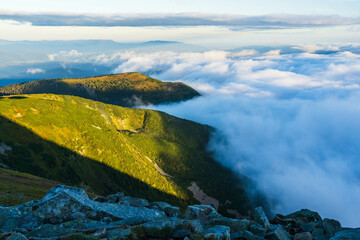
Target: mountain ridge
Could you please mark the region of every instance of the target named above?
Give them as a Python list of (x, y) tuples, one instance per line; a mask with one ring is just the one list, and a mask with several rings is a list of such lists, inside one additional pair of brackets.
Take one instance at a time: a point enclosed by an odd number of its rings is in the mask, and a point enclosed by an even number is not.
[(22, 83), (18, 83), (0, 87), (0, 95), (35, 94), (49, 93), (56, 94), (77, 96), (116, 105), (131, 107), (135, 106), (164, 103), (188, 100), (192, 98), (200, 95), (197, 91), (186, 85), (180, 82), (164, 82), (136, 72), (128, 73), (105, 75), (84, 78), (46, 79), (33, 81)]

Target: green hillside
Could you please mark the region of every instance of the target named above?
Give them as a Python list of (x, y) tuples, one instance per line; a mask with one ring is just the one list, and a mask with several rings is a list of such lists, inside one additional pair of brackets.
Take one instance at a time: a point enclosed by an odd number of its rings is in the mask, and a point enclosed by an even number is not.
[(64, 95), (41, 94), (4, 97), (0, 99), (0, 165), (6, 165), (12, 169), (73, 185), (88, 186), (89, 191), (102, 195), (120, 191), (131, 195), (159, 201), (166, 201), (183, 207), (188, 204), (197, 203), (188, 187), (195, 184), (206, 194), (219, 202), (219, 211), (224, 213), (228, 209), (236, 209), (243, 214), (251, 207), (244, 190), (244, 184), (249, 184), (245, 178), (239, 178), (212, 159), (206, 149), (212, 129), (210, 127), (174, 117), (165, 113), (150, 110), (126, 108), (107, 104), (77, 97)]
[(0, 95), (35, 94), (49, 93), (76, 96), (112, 104), (129, 107), (142, 105), (155, 104), (178, 101), (187, 100), (200, 95), (194, 89), (180, 82), (164, 82), (147, 76), (140, 73), (125, 73), (121, 74), (117, 74), (86, 78), (72, 79), (54, 79), (40, 80), (23, 83), (14, 84), (2, 87), (0, 87)]

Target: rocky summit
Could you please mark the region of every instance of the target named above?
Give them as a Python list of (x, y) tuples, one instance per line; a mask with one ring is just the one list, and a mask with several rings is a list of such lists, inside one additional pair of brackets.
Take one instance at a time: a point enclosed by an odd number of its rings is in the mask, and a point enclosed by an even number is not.
[(195, 239), (234, 239), (257, 240), (265, 239), (272, 240), (334, 240), (359, 239), (360, 229), (343, 229), (338, 221), (329, 219), (322, 219), (318, 213), (304, 209), (286, 216), (276, 215), (274, 219), (269, 220), (261, 207), (256, 208), (251, 219), (233, 219), (222, 216), (211, 206), (203, 205), (196, 205), (188, 206), (185, 213), (181, 212), (179, 208), (164, 202), (149, 202), (143, 199), (126, 196), (122, 193), (113, 194), (106, 197), (96, 197), (91, 200), (84, 190), (77, 188), (61, 185), (57, 185), (46, 194), (42, 200), (37, 200), (11, 207), (0, 207), (0, 239), (10, 240), (43, 239), (60, 239), (64, 240), (77, 239)]

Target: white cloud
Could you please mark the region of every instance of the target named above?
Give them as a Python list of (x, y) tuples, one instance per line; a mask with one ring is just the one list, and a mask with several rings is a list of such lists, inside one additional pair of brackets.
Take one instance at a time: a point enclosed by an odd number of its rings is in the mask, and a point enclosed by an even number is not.
[(338, 57), (349, 58), (360, 58), (360, 55), (359, 54), (355, 54), (349, 51), (346, 51), (338, 53)]
[(265, 53), (264, 52), (264, 56), (279, 56), (281, 52), (282, 51), (278, 49), (276, 50), (271, 50)]
[(59, 55), (55, 53), (56, 54), (49, 54), (47, 55), (49, 60), (51, 61), (55, 61), (55, 58)]
[(20, 21), (9, 19), (0, 19), (0, 26), (1, 24), (8, 25), (25, 25), (30, 26), (33, 25), (29, 22), (26, 22)]
[[(291, 91), (296, 91), (301, 95), (303, 90), (316, 89), (332, 94), (332, 89), (357, 89), (358, 85), (354, 82), (359, 74), (360, 58), (356, 64), (356, 54), (351, 54), (347, 51), (338, 53), (332, 56), (323, 54), (306, 53), (294, 54), (281, 54), (280, 48), (266, 52), (263, 56), (251, 57), (255, 51), (240, 54), (226, 51), (191, 52), (180, 53), (170, 52), (141, 53), (131, 52), (118, 53), (111, 57), (104, 58), (106, 63), (122, 62), (113, 72), (130, 72), (137, 71), (151, 74), (160, 79), (170, 81), (183, 81), (195, 87), (199, 86), (199, 91), (206, 93), (243, 94), (249, 96), (274, 96)], [(242, 88), (233, 87), (237, 84), (250, 87), (251, 91), (246, 91)], [(256, 88), (257, 94), (248, 94)], [(319, 61), (315, 64), (311, 61)], [(333, 62), (341, 62), (336, 64)]]
[(109, 27), (122, 26), (213, 26), (244, 27), (247, 28), (283, 28), (312, 27), (317, 27), (333, 25), (343, 25), (360, 24), (359, 18), (354, 18), (329, 15), (304, 15), (286, 14), (251, 16), (228, 14), (187, 13), (158, 13), (146, 14), (142, 13), (132, 14), (95, 14), (85, 13), (81, 14), (77, 13), (35, 13), (0, 11), (0, 19), (25, 22), (29, 22), (33, 25), (38, 26), (105, 26)]
[(306, 44), (302, 45), (297, 45), (292, 47), (293, 49), (297, 49), (302, 50), (309, 53), (313, 53), (319, 51), (338, 51), (340, 50), (339, 46), (335, 45), (313, 44)]
[(357, 217), (360, 213), (358, 202), (360, 195), (360, 168), (358, 164), (360, 144), (360, 88), (359, 83), (360, 59), (353, 53), (347, 51), (329, 55), (309, 53), (291, 54), (281, 54), (281, 58), (240, 56), (236, 57), (230, 54), (219, 53), (219, 57), (213, 57), (209, 61), (205, 56), (197, 56), (195, 61), (193, 55), (175, 54), (168, 59), (170, 65), (165, 68), (156, 67), (163, 70), (152, 76), (165, 80), (180, 80), (189, 84), (204, 94), (204, 96), (184, 103), (152, 107), (177, 116), (213, 126), (218, 129), (222, 139), (218, 142), (219, 136), (213, 138), (210, 147), (216, 154), (216, 159), (232, 169), (248, 176), (257, 182), (259, 189), (274, 201), (272, 207), (275, 213), (287, 214), (303, 208), (308, 208), (319, 212), (322, 216), (340, 220), (344, 226), (358, 227), (360, 223)]
[(240, 57), (249, 56), (257, 55), (259, 53), (256, 50), (252, 49), (244, 49), (246, 50), (241, 50), (243, 51), (233, 53), (232, 56), (236, 57)]
[(45, 70), (40, 68), (29, 68), (28, 70), (27, 68), (27, 73), (30, 74), (45, 73)]
[(48, 59), (51, 61), (70, 62), (74, 62), (87, 61), (88, 59), (89, 58), (82, 53), (81, 53), (76, 50), (72, 50), (68, 51), (60, 51), (59, 53), (55, 53), (47, 54)]

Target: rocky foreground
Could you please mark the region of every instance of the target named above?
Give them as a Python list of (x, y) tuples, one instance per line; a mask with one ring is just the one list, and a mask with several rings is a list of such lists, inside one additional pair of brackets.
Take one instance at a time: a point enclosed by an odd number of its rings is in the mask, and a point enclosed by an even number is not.
[(252, 220), (242, 219), (233, 219), (222, 216), (211, 206), (201, 205), (189, 206), (184, 215), (179, 209), (164, 202), (156, 202), (150, 203), (144, 199), (130, 197), (120, 193), (98, 198), (91, 200), (84, 190), (61, 185), (57, 186), (50, 190), (42, 200), (33, 201), (13, 207), (0, 207), (0, 239), (12, 240), (41, 239), (60, 239), (64, 240), (79, 239), (209, 239), (282, 240), (323, 240), (327, 239), (336, 240), (360, 239), (360, 229), (343, 229), (338, 221), (329, 219), (322, 219), (318, 213), (304, 209), (286, 216), (278, 215), (270, 222), (261, 207), (256, 208)]

